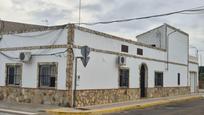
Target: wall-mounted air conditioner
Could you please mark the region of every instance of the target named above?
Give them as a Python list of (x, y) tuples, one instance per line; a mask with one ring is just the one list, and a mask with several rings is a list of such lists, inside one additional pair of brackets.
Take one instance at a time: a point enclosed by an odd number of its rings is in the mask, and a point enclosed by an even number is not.
[(124, 56), (119, 56), (118, 59), (118, 64), (121, 65), (126, 65), (126, 57)]
[(19, 57), (20, 60), (24, 62), (29, 62), (31, 59), (31, 52), (20, 52)]

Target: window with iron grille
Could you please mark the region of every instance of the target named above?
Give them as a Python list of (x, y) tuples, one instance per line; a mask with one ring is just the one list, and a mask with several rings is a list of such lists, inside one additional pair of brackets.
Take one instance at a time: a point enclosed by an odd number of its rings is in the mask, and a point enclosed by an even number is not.
[(128, 46), (126, 45), (121, 45), (121, 52), (125, 52), (128, 53)]
[(120, 77), (119, 75), (120, 79), (119, 82), (121, 83), (119, 83), (120, 87), (128, 88), (129, 86), (129, 69), (120, 69)]
[(162, 87), (163, 85), (163, 72), (155, 72), (155, 86), (159, 86)]
[(40, 64), (39, 67), (39, 87), (54, 87), (56, 86), (57, 70), (57, 64), (55, 63), (51, 64)]
[(143, 49), (137, 48), (137, 54), (139, 55), (143, 55)]
[(177, 74), (178, 78), (178, 85), (180, 85), (180, 73)]
[(7, 70), (6, 75), (6, 81), (7, 83), (5, 84), (9, 85), (20, 86), (21, 85), (22, 71), (22, 66), (19, 64), (7, 64), (6, 67)]

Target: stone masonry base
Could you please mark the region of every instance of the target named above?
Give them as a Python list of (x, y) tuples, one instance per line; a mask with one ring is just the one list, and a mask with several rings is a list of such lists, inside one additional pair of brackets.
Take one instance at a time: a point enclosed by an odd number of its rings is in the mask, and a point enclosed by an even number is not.
[[(85, 90), (78, 90), (77, 93), (77, 106), (79, 107), (83, 106), (87, 106), (101, 104), (115, 103), (118, 102), (129, 101), (136, 100), (140, 98), (140, 89), (138, 88), (131, 88), (129, 89), (103, 89)], [(185, 95), (190, 93), (190, 87), (160, 87), (156, 88), (148, 88), (147, 91), (147, 97), (157, 97), (172, 96), (181, 95)]]
[[(13, 87), (4, 86), (0, 87), (0, 100), (4, 101), (13, 102), (25, 103), (42, 104), (49, 104), (61, 106), (70, 106), (69, 103), (70, 101), (68, 97), (68, 91), (66, 90), (46, 89), (33, 89), (29, 88)], [(113, 103), (120, 102), (136, 100), (140, 98), (140, 89), (138, 88), (121, 89), (123, 88), (119, 89), (99, 89), (81, 90), (77, 90), (77, 105), (78, 107), (94, 105), (103, 104)], [(182, 95), (189, 94), (190, 92), (190, 87), (159, 87), (155, 88), (148, 88), (147, 91), (147, 97), (160, 97), (169, 96)]]
[(190, 94), (190, 87), (158, 87), (156, 88), (148, 88), (147, 91), (147, 97), (153, 98), (158, 97), (165, 97), (170, 96), (183, 95)]
[(30, 88), (12, 87), (0, 87), (0, 99), (1, 101), (14, 102), (25, 103), (42, 104), (49, 104), (61, 106), (69, 106), (68, 103), (67, 92), (69, 92), (64, 90), (46, 89), (34, 89)]
[(138, 99), (140, 96), (140, 90), (138, 89), (93, 89), (91, 90), (78, 90), (77, 93), (77, 105), (78, 107), (85, 106), (101, 104), (105, 104), (110, 103), (120, 102), (132, 100)]

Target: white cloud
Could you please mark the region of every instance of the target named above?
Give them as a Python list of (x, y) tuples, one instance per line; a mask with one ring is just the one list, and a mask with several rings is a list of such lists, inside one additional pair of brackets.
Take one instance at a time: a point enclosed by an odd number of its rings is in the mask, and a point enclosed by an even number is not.
[[(173, 11), (178, 10), (190, 8), (199, 6), (204, 5), (204, 1), (198, 0), (178, 0), (165, 1), (163, 0), (127, 0), (82, 0), (82, 12), (81, 18), (83, 22), (105, 21), (124, 18), (128, 18), (146, 16), (154, 14), (164, 13)], [(13, 21), (30, 23), (39, 24), (46, 24), (42, 20), (48, 19), (50, 25), (69, 23), (67, 22), (78, 22), (78, 4), (79, 0), (0, 0), (0, 18), (4, 20), (9, 20)], [(190, 44), (197, 46), (201, 49), (204, 49), (204, 28), (203, 30), (204, 25), (203, 21), (204, 15), (203, 14), (199, 15), (174, 15), (165, 17), (149, 19), (123, 23), (118, 23), (107, 25), (100, 25), (88, 27), (90, 28), (105, 32), (114, 34), (129, 38), (135, 39), (135, 36), (147, 30), (160, 25), (164, 23), (168, 23), (173, 26), (177, 27), (189, 33), (190, 37)]]

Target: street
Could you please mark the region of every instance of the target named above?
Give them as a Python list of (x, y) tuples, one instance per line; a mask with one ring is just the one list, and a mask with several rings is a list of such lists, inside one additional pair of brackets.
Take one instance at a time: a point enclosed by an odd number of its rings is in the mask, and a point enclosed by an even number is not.
[[(173, 103), (165, 105), (158, 106), (142, 109), (133, 110), (129, 111), (125, 111), (117, 113), (107, 114), (108, 115), (194, 115), (203, 115), (204, 113), (204, 99), (198, 99), (200, 100), (189, 101)], [(0, 115), (22, 115), (20, 114), (10, 113), (0, 112)], [(37, 112), (35, 113), (31, 113), (29, 114), (36, 115), (44, 115), (47, 113), (41, 112)]]
[(166, 105), (159, 106), (148, 108), (138, 110), (126, 111), (118, 113), (108, 114), (111, 115), (204, 115), (204, 99), (199, 99), (201, 100), (197, 100), (185, 102), (174, 103)]

